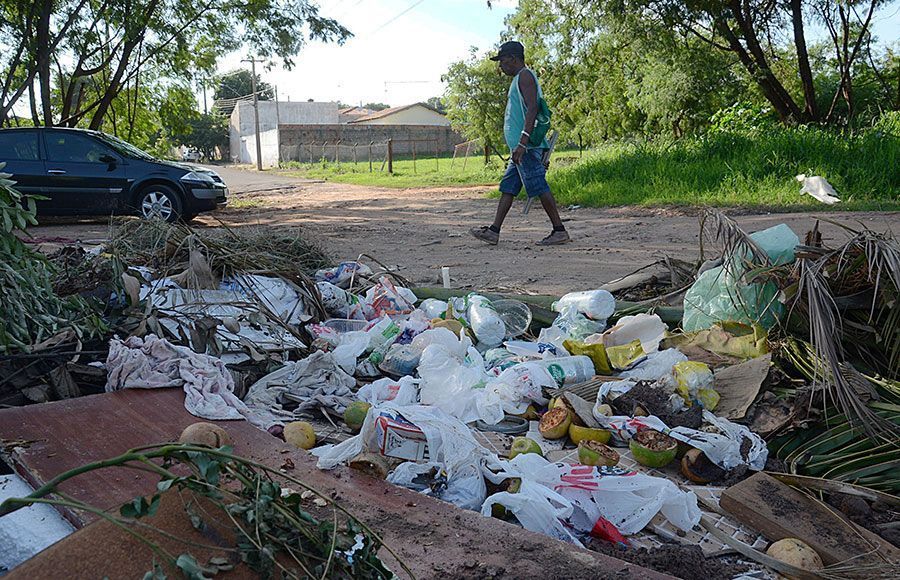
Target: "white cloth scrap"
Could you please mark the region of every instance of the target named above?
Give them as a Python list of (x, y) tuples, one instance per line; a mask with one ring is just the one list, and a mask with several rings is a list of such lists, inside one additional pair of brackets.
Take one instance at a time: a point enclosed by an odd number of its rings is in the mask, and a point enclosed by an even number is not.
[(183, 387), (185, 395), (185, 407), (192, 415), (211, 420), (235, 420), (246, 419), (264, 430), (277, 421), (267, 409), (251, 409), (233, 393), (234, 387), (233, 378), (223, 362), (215, 357), (197, 353), (186, 347), (178, 346), (151, 334), (144, 338), (130, 337), (124, 340), (113, 338), (110, 342), (110, 349), (106, 364), (108, 375), (105, 391), (109, 392), (129, 388), (147, 388)]

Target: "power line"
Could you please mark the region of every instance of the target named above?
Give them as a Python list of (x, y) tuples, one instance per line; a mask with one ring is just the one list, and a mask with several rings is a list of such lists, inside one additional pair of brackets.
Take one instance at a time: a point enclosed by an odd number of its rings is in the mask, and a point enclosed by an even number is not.
[(404, 15), (412, 10), (419, 5), (425, 1), (423, 0), (416, 0), (415, 2), (401, 12), (384, 23), (374, 30), (369, 33), (370, 35), (375, 33), (386, 27)]

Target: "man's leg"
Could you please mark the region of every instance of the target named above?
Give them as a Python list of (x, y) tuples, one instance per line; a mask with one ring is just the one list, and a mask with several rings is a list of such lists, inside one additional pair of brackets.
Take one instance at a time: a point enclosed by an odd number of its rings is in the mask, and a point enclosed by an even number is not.
[(542, 245), (552, 245), (563, 244), (571, 241), (569, 235), (566, 231), (558, 212), (558, 207), (546, 179), (546, 170), (541, 160), (541, 150), (537, 149), (528, 151), (524, 157), (521, 165), (526, 192), (536, 192), (535, 195), (539, 197), (542, 205), (552, 224), (553, 228), (550, 234), (538, 243)]
[(559, 215), (557, 205), (555, 199), (550, 191), (548, 191), (540, 196), (541, 203), (551, 222), (554, 229), (560, 228), (564, 229), (561, 219)]
[(500, 231), (503, 223), (511, 207), (516, 196), (520, 191), (523, 185), (520, 177), (518, 168), (510, 161), (499, 187), (501, 193), (501, 197), (496, 212), (494, 221), (491, 226), (486, 226), (471, 229), (470, 232), (473, 236), (487, 243), (494, 245), (498, 244)]
[(496, 212), (495, 218), (491, 228), (492, 229), (499, 233), (503, 223), (511, 208), (515, 197), (514, 195), (506, 193), (502, 193)]

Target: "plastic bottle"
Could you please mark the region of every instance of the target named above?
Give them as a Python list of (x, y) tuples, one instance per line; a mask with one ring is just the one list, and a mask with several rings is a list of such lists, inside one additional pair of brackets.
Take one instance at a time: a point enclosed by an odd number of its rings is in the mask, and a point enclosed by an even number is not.
[(419, 363), (420, 357), (410, 345), (394, 344), (389, 347), (383, 361), (379, 364), (379, 368), (388, 375), (397, 376), (409, 376), (414, 374)]
[(502, 343), (506, 335), (506, 326), (487, 298), (476, 294), (469, 294), (467, 313), (472, 330), (480, 343), (488, 347), (498, 346)]
[(565, 385), (581, 383), (590, 379), (594, 376), (595, 372), (593, 361), (587, 356), (579, 355), (552, 359), (538, 360), (533, 363), (547, 370), (557, 383), (560, 388)]
[(553, 304), (553, 309), (558, 312), (562, 312), (564, 308), (571, 306), (584, 315), (594, 320), (605, 322), (615, 311), (615, 298), (607, 291), (598, 289), (598, 290), (576, 292), (565, 295), (558, 301)]
[(386, 352), (388, 347), (393, 343), (399, 335), (401, 331), (400, 327), (392, 320), (386, 316), (379, 320), (366, 332), (369, 337), (369, 343), (367, 348), (367, 352), (383, 351)]

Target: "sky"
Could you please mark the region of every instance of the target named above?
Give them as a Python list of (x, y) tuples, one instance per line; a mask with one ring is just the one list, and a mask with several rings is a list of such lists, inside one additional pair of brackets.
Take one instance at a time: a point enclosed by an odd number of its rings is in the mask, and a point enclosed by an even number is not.
[[(376, 101), (399, 106), (441, 95), (445, 88), (439, 79), (452, 62), (467, 58), (471, 47), (477, 47), (482, 53), (494, 47), (505, 27), (503, 20), (515, 10), (518, 0), (493, 0), (489, 9), (486, 0), (319, 0), (320, 14), (336, 19), (355, 34), (343, 46), (314, 42), (307, 45), (295, 60), (295, 66), (290, 72), (276, 65), (270, 70), (259, 70), (264, 80), (276, 86), (280, 100), (342, 101), (353, 106)], [(873, 31), (882, 42), (900, 42), (900, 0), (895, 0), (877, 14)], [(244, 51), (225, 56), (218, 71), (225, 72), (246, 66), (239, 61), (249, 55)], [(808, 31), (809, 41), (825, 35), (826, 31), (822, 29)]]
[[(334, 18), (355, 35), (342, 46), (317, 42), (308, 44), (296, 59), (294, 68), (289, 71), (277, 66), (270, 70), (258, 70), (264, 80), (276, 86), (280, 100), (340, 101), (352, 105), (379, 102), (397, 106), (425, 100), (443, 93), (444, 88), (440, 78), (452, 62), (467, 58), (471, 46), (485, 52), (498, 41), (506, 17), (514, 11), (517, 0), (493, 0), (489, 9), (485, 0), (323, 0), (319, 2), (320, 14)], [(229, 55), (220, 62), (220, 73), (246, 66), (239, 61), (247, 56), (246, 51)]]

